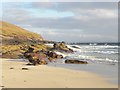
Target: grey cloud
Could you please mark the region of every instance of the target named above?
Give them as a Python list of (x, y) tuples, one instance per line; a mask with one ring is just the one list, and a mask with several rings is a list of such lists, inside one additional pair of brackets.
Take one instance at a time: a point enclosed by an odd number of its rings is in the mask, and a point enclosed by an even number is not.
[(117, 41), (117, 38), (116, 37), (107, 35), (107, 36), (102, 35), (98, 34), (94, 34), (90, 33), (88, 34), (84, 32), (83, 32), (80, 30), (73, 30), (65, 31), (67, 30), (59, 31), (54, 30), (48, 31), (50, 30), (44, 30), (46, 31), (41, 31), (42, 36), (46, 39), (49, 40), (61, 41), (74, 42), (72, 41), (77, 42), (91, 42), (89, 41), (95, 42), (97, 37), (97, 42), (101, 42), (112, 41)]
[(43, 8), (50, 9), (54, 9), (63, 11), (67, 10), (71, 10), (80, 8), (85, 9), (97, 9), (95, 8), (100, 9), (117, 9), (118, 7), (118, 3), (116, 2), (58, 2), (60, 3), (52, 2), (54, 3), (48, 2), (42, 3), (38, 2), (40, 3), (34, 3), (33, 1), (32, 5), (34, 8), (38, 8), (39, 9)]
[(46, 19), (41, 18), (43, 19), (35, 18), (37, 19), (33, 18), (35, 19), (30, 19), (28, 22), (28, 24), (32, 25), (33, 27), (44, 28), (59, 29), (64, 30), (64, 29), (68, 30), (75, 29), (81, 29), (87, 32), (92, 31), (90, 32), (95, 33), (103, 31), (103, 33), (108, 31), (110, 32), (116, 30), (117, 30), (117, 18), (115, 19), (103, 19), (105, 18), (101, 19), (98, 19), (87, 21), (84, 22), (80, 20), (76, 20), (72, 18), (67, 18), (57, 19), (53, 20), (55, 19), (48, 19), (44, 18)]
[[(14, 24), (18, 25), (29, 30), (33, 30), (37, 28), (36, 32), (41, 33), (46, 39), (57, 40), (73, 41), (79, 41), (83, 42), (92, 41), (117, 41), (118, 28), (117, 27), (117, 17), (111, 18), (103, 17), (99, 17), (92, 15), (90, 15), (88, 11), (87, 13), (85, 10), (99, 9), (112, 10), (114, 10), (113, 11), (117, 9), (116, 3), (75, 3), (71, 2), (73, 3), (49, 3), (46, 5), (43, 4), (45, 3), (40, 3), (44, 5), (38, 6), (41, 4), (36, 5), (34, 5), (38, 3), (33, 3), (31, 4), (35, 4), (29, 7), (29, 9), (34, 8), (40, 9), (41, 8), (52, 9), (60, 11), (69, 11), (79, 14), (77, 16), (66, 18), (55, 18), (57, 19), (51, 18), (41, 18), (32, 16), (31, 13), (26, 10), (19, 8), (5, 8), (3, 11), (4, 15), (3, 16), (3, 20), (7, 21)], [(85, 15), (83, 14), (80, 19), (79, 19), (75, 17), (81, 15), (81, 11), (76, 9), (82, 9), (84, 14), (84, 12), (85, 12)], [(44, 28), (49, 31), (49, 29), (53, 31), (49, 32), (41, 30), (43, 28)], [(86, 16), (88, 17), (83, 17)], [(18, 7), (17, 5), (16, 7)], [(84, 20), (85, 19), (87, 20)], [(30, 26), (32, 27), (29, 27)]]
[[(55, 28), (55, 31), (52, 31), (56, 34), (55, 36), (48, 33), (47, 35), (46, 32), (48, 31), (44, 32), (40, 30), (36, 30), (41, 33), (42, 33), (44, 37), (49, 37), (49, 38), (46, 39), (50, 39), (51, 36), (51, 39), (53, 39), (57, 36), (56, 40), (57, 38), (58, 40), (62, 38), (63, 40), (63, 38), (69, 40), (69, 39), (64, 37), (69, 33), (69, 37), (70, 39), (74, 41), (76, 39), (73, 40), (73, 37), (77, 38), (81, 38), (86, 41), (88, 40), (88, 41), (92, 39), (93, 42), (96, 38), (102, 40), (100, 41), (104, 40), (108, 40), (108, 39), (113, 41), (116, 39), (110, 39), (110, 37), (115, 37), (117, 40), (117, 33), (118, 35), (117, 28), (117, 18), (105, 19), (107, 18), (100, 19), (102, 18), (98, 19), (95, 19), (88, 21), (77, 20), (73, 18), (68, 18), (54, 19), (38, 18), (30, 18), (26, 17), (26, 19), (20, 21), (19, 19), (17, 22), (17, 18), (11, 18), (12, 23), (13, 21), (24, 28), (25, 27), (27, 30), (28, 26), (24, 26), (25, 25), (31, 25), (31, 27), (36, 28), (40, 28), (38, 29), (45, 28), (49, 30), (50, 29), (54, 30)], [(82, 34), (85, 36), (83, 37), (80, 37), (80, 36)], [(99, 35), (102, 37), (97, 37), (95, 36)], [(81, 29), (84, 33), (80, 32)], [(77, 30), (78, 30), (78, 32), (74, 31)], [(87, 36), (89, 37), (85, 37), (86, 34), (86, 36)], [(30, 29), (29, 27), (28, 31)], [(33, 29), (32, 29), (33, 31), (35, 30)], [(108, 36), (109, 38), (107, 38)], [(71, 32), (73, 33), (70, 33)]]

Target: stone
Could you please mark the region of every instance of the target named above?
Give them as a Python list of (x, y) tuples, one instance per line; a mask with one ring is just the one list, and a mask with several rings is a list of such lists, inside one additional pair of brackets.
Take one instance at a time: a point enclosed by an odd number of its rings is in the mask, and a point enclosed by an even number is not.
[(67, 59), (66, 61), (65, 59), (65, 63), (70, 64), (88, 64), (88, 62), (87, 61), (83, 61), (71, 59)]
[(22, 68), (22, 70), (30, 70), (27, 68)]
[(40, 50), (35, 52), (33, 51), (34, 49), (33, 48), (29, 47), (27, 51), (24, 53), (24, 57), (26, 57), (29, 61), (29, 62), (33, 64), (31, 65), (44, 65), (48, 64), (49, 60), (51, 62), (61, 58), (63, 58), (63, 56), (61, 55), (56, 54), (54, 51), (52, 51)]
[(12, 66), (10, 69), (14, 69)]
[(80, 48), (76, 46), (72, 46), (73, 48), (80, 49)]
[(34, 48), (29, 47), (27, 51), (24, 53), (23, 53), (25, 58), (29, 58), (29, 54), (32, 53), (33, 53)]
[(52, 50), (56, 50), (64, 52), (71, 53), (73, 52), (73, 50), (67, 47), (67, 45), (63, 42), (59, 43), (54, 43), (53, 48)]
[(34, 65), (30, 63), (27, 63), (29, 64), (25, 64), (28, 65)]
[(64, 57), (61, 55), (57, 55), (56, 58), (58, 59), (62, 59)]
[(55, 61), (57, 59), (49, 57), (48, 60), (51, 62)]
[(45, 60), (41, 60), (40, 63), (40, 65), (44, 65), (48, 64)]

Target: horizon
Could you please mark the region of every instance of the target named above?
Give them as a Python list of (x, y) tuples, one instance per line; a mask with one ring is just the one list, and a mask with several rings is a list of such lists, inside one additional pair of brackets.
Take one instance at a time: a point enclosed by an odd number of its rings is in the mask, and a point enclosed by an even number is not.
[(2, 11), (3, 14), (0, 13), (0, 18), (1, 16), (2, 20), (16, 25), (27, 30), (40, 34), (44, 39), (53, 41), (57, 41), (73, 42), (84, 42), (82, 43), (89, 42), (118, 42), (118, 21), (117, 23), (118, 17), (118, 13), (117, 2), (71, 2), (23, 2), (10, 2), (8, 3), (2, 3), (3, 8)]

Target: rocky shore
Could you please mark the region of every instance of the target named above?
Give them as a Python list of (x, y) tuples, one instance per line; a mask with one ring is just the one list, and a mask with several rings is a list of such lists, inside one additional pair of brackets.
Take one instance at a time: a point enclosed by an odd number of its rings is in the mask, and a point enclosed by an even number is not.
[[(59, 59), (65, 58), (62, 56), (64, 55), (58, 54), (55, 52), (66, 53), (74, 53), (74, 52), (71, 48), (67, 47), (66, 43), (64, 42), (48, 41), (43, 38), (40, 34), (34, 33), (21, 28), (21, 27), (15, 25), (2, 21), (0, 21), (1, 26), (0, 27), (0, 31), (2, 31), (2, 35), (0, 35), (0, 38), (2, 38), (2, 45), (0, 45), (1, 51), (0, 51), (1, 53), (0, 58), (15, 59), (28, 59), (30, 63), (31, 64), (35, 65), (39, 65), (43, 64), (45, 65), (49, 63), (49, 62), (53, 62)], [(52, 47), (45, 45), (49, 43), (52, 43), (53, 45)], [(75, 64), (78, 62), (72, 63), (74, 62), (69, 61), (69, 63)]]

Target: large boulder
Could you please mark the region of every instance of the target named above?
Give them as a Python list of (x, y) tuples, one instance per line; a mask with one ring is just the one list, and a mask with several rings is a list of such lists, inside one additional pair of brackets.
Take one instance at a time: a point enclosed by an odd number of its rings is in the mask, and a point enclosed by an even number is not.
[(23, 54), (25, 58), (29, 58), (29, 54), (32, 53), (33, 53), (34, 49), (35, 48), (29, 47), (28, 46), (28, 50), (24, 53)]
[(27, 57), (30, 63), (34, 64), (32, 65), (38, 65), (36, 64), (43, 65), (44, 64), (45, 66), (48, 62), (46, 60), (46, 55), (45, 55), (41, 53), (42, 54), (38, 53), (29, 53), (29, 56)]
[(61, 55), (59, 55), (52, 51), (47, 51), (46, 55), (47, 55), (49, 60), (51, 61), (55, 61), (56, 59), (60, 59), (64, 57)]
[(86, 61), (76, 60), (72, 59), (68, 59), (64, 61), (66, 62), (64, 63), (71, 64), (88, 64), (88, 62)]
[(29, 47), (27, 51), (24, 53), (24, 57), (26, 57), (29, 61), (31, 63), (34, 65), (38, 64), (42, 65), (40, 64), (44, 65), (42, 64), (47, 64), (47, 61), (44, 59), (46, 59), (46, 55), (43, 53), (39, 51), (34, 52), (34, 48)]
[(68, 48), (64, 42), (60, 42), (62, 43), (54, 43), (53, 48), (53, 50), (57, 50), (63, 52), (72, 53), (74, 51), (72, 49)]

